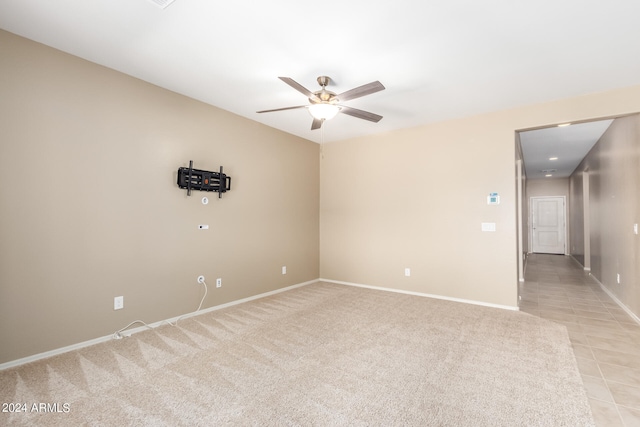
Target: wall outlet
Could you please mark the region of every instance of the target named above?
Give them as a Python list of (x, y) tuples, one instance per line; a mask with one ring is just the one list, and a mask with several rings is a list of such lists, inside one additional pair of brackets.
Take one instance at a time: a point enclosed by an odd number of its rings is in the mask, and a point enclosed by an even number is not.
[(123, 296), (119, 296), (114, 298), (114, 310), (118, 310), (123, 309), (124, 305), (124, 300), (123, 302), (124, 297)]
[(617, 284), (620, 284), (621, 282), (620, 274), (618, 272), (617, 274)]
[(199, 275), (197, 279), (197, 283), (201, 284), (205, 283), (205, 277), (203, 275)]
[(404, 274), (406, 277), (410, 277), (411, 275), (411, 269), (409, 268), (405, 268), (404, 270)]
[(221, 278), (217, 278), (216, 281), (216, 287), (219, 288), (222, 286), (222, 280)]
[(287, 268), (286, 266), (282, 266), (282, 274), (285, 275), (287, 274)]
[(634, 234), (638, 235), (638, 224), (636, 224), (638, 223), (634, 224), (633, 229), (634, 230)]

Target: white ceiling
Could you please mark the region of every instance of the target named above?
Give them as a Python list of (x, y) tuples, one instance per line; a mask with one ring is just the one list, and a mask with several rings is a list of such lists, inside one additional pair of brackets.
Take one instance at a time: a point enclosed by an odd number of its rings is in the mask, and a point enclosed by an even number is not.
[(318, 88), (315, 77), (328, 74), (336, 84), (328, 89), (338, 93), (379, 79), (387, 89), (345, 104), (385, 116), (376, 124), (342, 114), (325, 124), (324, 138), (327, 142), (493, 111), (640, 84), (640, 3), (636, 0), (541, 0), (525, 2), (498, 0), (405, 0), (398, 2), (386, 0), (315, 1), (293, 0), (250, 1), (177, 0), (164, 10), (150, 0), (0, 0), (0, 24), (1, 28), (309, 140), (320, 142), (321, 131), (310, 131), (311, 119), (306, 109), (260, 114), (255, 111), (305, 104), (308, 100), (276, 77), (290, 77), (314, 92)]
[(614, 120), (604, 120), (559, 127), (554, 127), (530, 131), (520, 132), (520, 137), (527, 179), (546, 178), (547, 174), (553, 175), (549, 178), (562, 178), (570, 176), (575, 169), (608, 128)]

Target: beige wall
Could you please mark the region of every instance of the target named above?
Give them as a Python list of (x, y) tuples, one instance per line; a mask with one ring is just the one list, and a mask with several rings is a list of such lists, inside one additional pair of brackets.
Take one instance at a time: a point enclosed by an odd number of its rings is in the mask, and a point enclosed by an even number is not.
[(527, 179), (527, 195), (530, 197), (559, 196), (569, 197), (569, 178), (550, 178), (546, 179)]
[[(516, 260), (513, 131), (492, 128), (492, 123), (470, 119), (453, 124), (445, 123), (327, 145), (321, 165), (321, 276), (327, 279), (515, 306)], [(487, 139), (500, 140), (502, 130), (511, 141), (509, 146), (486, 145)], [(502, 198), (500, 206), (487, 206), (486, 197), (492, 192), (498, 192)], [(497, 232), (481, 232), (481, 222), (497, 222)], [(497, 279), (497, 287), (483, 286), (483, 277), (492, 276)], [(406, 267), (411, 268), (411, 277), (403, 276)], [(509, 168), (495, 168), (495, 164), (509, 165)]]
[[(321, 277), (332, 280), (398, 289), (515, 307), (517, 303), (517, 264), (514, 131), (572, 121), (593, 119), (640, 111), (640, 86), (422, 126), (383, 134), (327, 144), (321, 166)], [(491, 192), (500, 192), (500, 206), (487, 206), (485, 197)], [(481, 232), (481, 222), (496, 222), (497, 232)], [(411, 277), (404, 277), (404, 267), (411, 267)]]
[[(136, 319), (153, 322), (195, 311), (203, 294), (203, 287), (195, 282), (198, 275), (204, 274), (210, 287), (204, 308), (319, 278), (319, 154), (318, 145), (10, 34), (0, 31), (0, 228), (0, 363), (111, 334)], [(190, 198), (176, 184), (177, 168), (186, 165), (193, 159), (195, 168), (217, 170), (221, 164), (232, 178), (232, 189), (219, 200), (216, 193), (193, 192)], [(124, 295), (124, 310), (113, 311), (113, 297)], [(223, 278), (223, 288), (215, 289), (215, 278)], [(210, 230), (198, 231), (197, 224), (209, 224)], [(205, 194), (211, 200), (205, 207), (200, 201)], [(287, 265), (287, 275), (280, 274), (282, 265)]]
[[(587, 169), (589, 174), (589, 230), (591, 273), (627, 307), (633, 311), (636, 315), (640, 315), (640, 242), (640, 236), (633, 233), (633, 223), (640, 223), (640, 115), (634, 115), (616, 119), (576, 170), (572, 178), (578, 188), (581, 174)], [(620, 284), (617, 283), (617, 274), (620, 274)]]
[[(569, 244), (569, 231), (571, 227), (569, 196), (569, 178), (553, 178), (549, 179), (528, 179), (526, 185), (526, 192), (527, 196), (526, 201), (526, 210), (529, 218), (528, 223), (531, 224), (531, 197), (542, 197), (561, 196), (565, 198), (565, 219), (566, 223), (565, 230), (565, 242), (566, 246), (565, 253), (569, 253), (570, 249)], [(528, 229), (527, 233), (530, 243), (532, 231)], [(529, 243), (528, 251), (532, 253), (531, 244)]]

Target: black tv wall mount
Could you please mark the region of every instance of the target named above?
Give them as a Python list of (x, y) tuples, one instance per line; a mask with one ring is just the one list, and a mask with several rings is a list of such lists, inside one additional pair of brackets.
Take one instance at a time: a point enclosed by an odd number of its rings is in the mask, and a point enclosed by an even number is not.
[(219, 198), (221, 198), (223, 193), (231, 189), (231, 178), (223, 173), (223, 168), (221, 165), (219, 172), (215, 172), (193, 169), (193, 161), (190, 160), (188, 168), (182, 167), (178, 168), (177, 183), (180, 189), (187, 189), (187, 195), (190, 196), (192, 190), (215, 192), (219, 192)]

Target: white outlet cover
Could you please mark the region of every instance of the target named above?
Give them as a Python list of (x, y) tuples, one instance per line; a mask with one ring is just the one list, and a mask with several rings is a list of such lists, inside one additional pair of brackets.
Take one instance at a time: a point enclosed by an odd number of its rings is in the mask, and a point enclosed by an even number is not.
[(406, 277), (410, 277), (411, 275), (411, 269), (409, 268), (405, 268), (405, 272), (404, 273)]
[(202, 203), (203, 205), (207, 205), (209, 201), (207, 197), (203, 197), (202, 199)]
[(123, 309), (124, 305), (123, 296), (119, 296), (114, 298), (114, 310), (118, 310)]
[(284, 276), (287, 272), (287, 268), (286, 266), (282, 266), (282, 273)]

